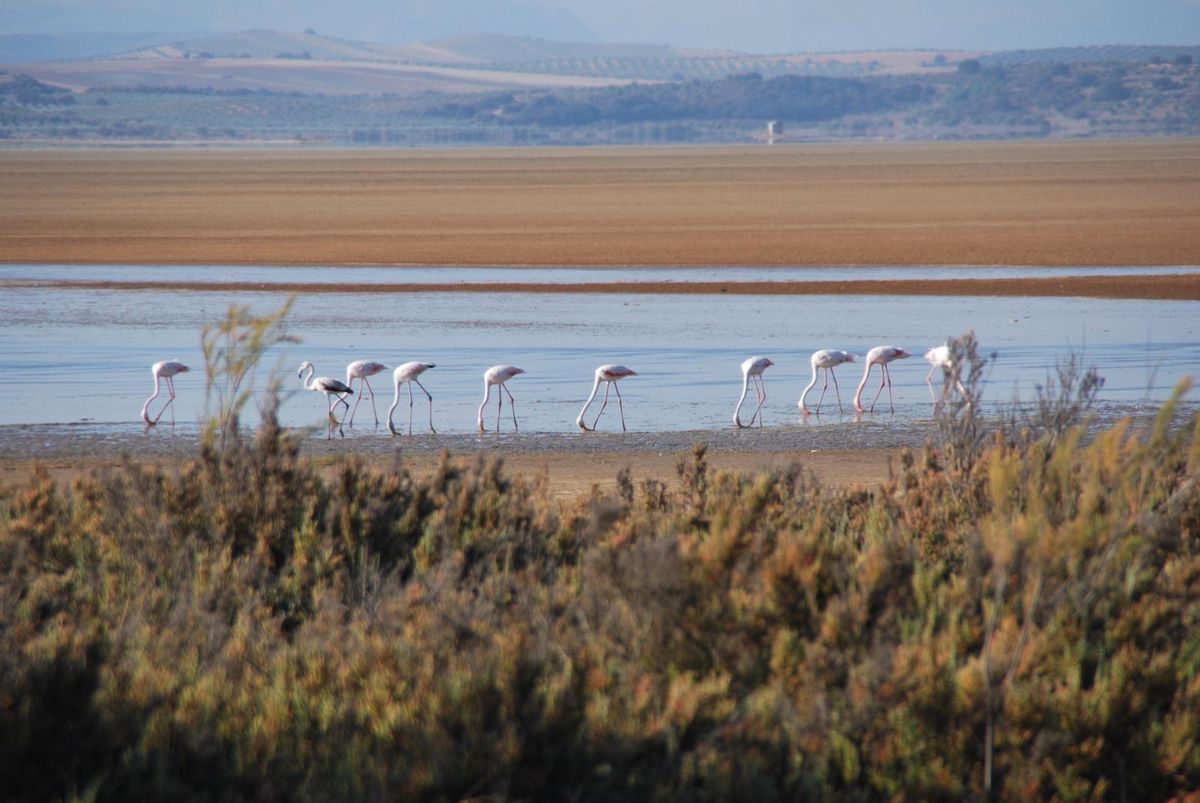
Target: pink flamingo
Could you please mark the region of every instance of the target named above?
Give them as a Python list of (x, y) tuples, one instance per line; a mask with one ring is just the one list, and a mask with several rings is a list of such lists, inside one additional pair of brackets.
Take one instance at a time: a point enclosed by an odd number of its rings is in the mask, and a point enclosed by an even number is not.
[[(616, 389), (621, 415), (622, 430), (627, 432), (623, 415), (623, 403), (619, 390), (614, 383), (625, 377), (637, 375), (634, 371), (622, 365), (606, 364), (598, 367), (595, 372), (595, 379), (592, 391), (578, 417), (576, 424), (584, 431), (594, 431), (599, 419), (607, 404), (609, 387)], [(591, 428), (587, 427), (584, 418), (587, 409), (595, 397), (601, 382), (607, 382), (605, 396), (601, 408)]]
[(323, 393), (327, 396), (328, 406), (328, 415), (331, 425), (337, 424), (340, 432), (341, 424), (335, 417), (334, 410), (339, 403), (345, 405), (348, 413), (350, 409), (349, 403), (345, 401), (345, 395), (351, 395), (355, 392), (345, 384), (336, 379), (325, 377), (314, 377), (315, 369), (311, 362), (305, 361), (300, 366), (298, 376), (302, 376), (306, 370), (309, 375), (301, 380), (305, 389)]
[(866, 369), (857, 389), (854, 400), (855, 411), (864, 412), (861, 403), (861, 395), (870, 373), (872, 367), (876, 364), (880, 365), (881, 371), (881, 384), (872, 402), (871, 413), (885, 383), (889, 392), (889, 411), (894, 413), (891, 385), (890, 373), (888, 365), (892, 361), (913, 356), (903, 348), (891, 346), (880, 346), (870, 349), (866, 356)]
[[(173, 403), (176, 396), (173, 386), (173, 377), (178, 374), (188, 372), (190, 368), (177, 360), (167, 360), (154, 363), (151, 368), (154, 379), (154, 392), (146, 401), (141, 412), (141, 417), (149, 427), (155, 425), (169, 406), (172, 412), (171, 425), (175, 424), (173, 409)], [(148, 410), (153, 400), (160, 395), (160, 380), (164, 380), (169, 396), (168, 400), (152, 421), (149, 417)]]
[(814, 412), (819, 415), (820, 407), (831, 376), (833, 379), (840, 412), (842, 411), (842, 404), (840, 398), (840, 390), (833, 369), (841, 364), (855, 362), (855, 356), (847, 351), (832, 349), (823, 349), (815, 352), (811, 355), (812, 379), (802, 392), (798, 405), (803, 416), (807, 416), (809, 412), (805, 405), (805, 399), (808, 393), (816, 384), (819, 369), (825, 369), (825, 380), (817, 406)]
[[(372, 361), (360, 360), (349, 363), (346, 369), (346, 386), (352, 388), (355, 379), (359, 379), (366, 387), (371, 399), (376, 426), (379, 422), (375, 402), (375, 395), (369, 383), (368, 378), (386, 370), (388, 366)], [(364, 395), (360, 392), (353, 409), (350, 413), (348, 423), (352, 426), (357, 407)]]
[(484, 375), (485, 395), (479, 408), (477, 420), (479, 431), (484, 433), (483, 410), (490, 397), (490, 392), (493, 385), (499, 386), (497, 416), (497, 432), (499, 432), (501, 407), (504, 392), (508, 394), (512, 411), (515, 433), (518, 429), (515, 411), (515, 401), (505, 385), (505, 383), (517, 375), (525, 373), (524, 369), (519, 368), (509, 365), (499, 365), (489, 368)]
[[(948, 343), (928, 349), (923, 358), (932, 365), (927, 377), (927, 384), (930, 390), (931, 398), (936, 404), (937, 400), (932, 385), (931, 379), (937, 369), (942, 368), (944, 372), (950, 370), (954, 367)], [(964, 398), (967, 396), (966, 390), (959, 377), (955, 377), (955, 385)]]
[(436, 367), (435, 364), (418, 362), (407, 362), (396, 368), (393, 373), (395, 392), (395, 399), (388, 412), (388, 428), (394, 435), (398, 434), (392, 422), (393, 413), (400, 401), (400, 385), (407, 383), (409, 392), (409, 435), (412, 435), (412, 413), (413, 401), (412, 384), (415, 383), (427, 395), (429, 403), (429, 415), (430, 431), (436, 434), (432, 419), (432, 396), (419, 380), (419, 376), (429, 369)]
[[(740, 365), (743, 376), (743, 390), (735, 411), (734, 422), (736, 427), (741, 428), (748, 426), (752, 427), (756, 417), (759, 421), (759, 427), (764, 426), (760, 413), (766, 398), (765, 387), (762, 376), (766, 368), (773, 366), (773, 362), (768, 357), (750, 357)], [(758, 404), (754, 414), (747, 425), (743, 425), (739, 418), (740, 410), (747, 395), (751, 378), (754, 379), (756, 393)]]

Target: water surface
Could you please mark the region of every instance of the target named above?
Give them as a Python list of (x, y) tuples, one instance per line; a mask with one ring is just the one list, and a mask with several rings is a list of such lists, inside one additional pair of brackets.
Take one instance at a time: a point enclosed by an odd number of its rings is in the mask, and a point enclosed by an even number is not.
[[(701, 431), (728, 428), (741, 387), (739, 363), (750, 355), (769, 355), (777, 364), (766, 373), (768, 426), (797, 425), (796, 399), (810, 378), (809, 355), (818, 348), (841, 348), (861, 354), (876, 344), (900, 344), (918, 356), (892, 364), (895, 415), (886, 413), (886, 390), (875, 413), (856, 423), (848, 413), (862, 366), (846, 365), (838, 371), (844, 415), (839, 415), (831, 386), (820, 418), (810, 418), (807, 427), (898, 426), (930, 419), (931, 407), (922, 352), (949, 337), (974, 328), (985, 353), (995, 352), (985, 391), (991, 404), (1031, 399), (1058, 363), (1074, 351), (1107, 378), (1100, 403), (1129, 409), (1158, 404), (1181, 378), (1200, 368), (1200, 304), (1193, 302), (1067, 298), (818, 296), (794, 297), (671, 295), (372, 293), (301, 295), (290, 319), (290, 330), (304, 341), (276, 349), (263, 368), (277, 370), (291, 390), (280, 412), (285, 424), (299, 426), (322, 422), (325, 397), (302, 391), (295, 373), (300, 360), (312, 360), (321, 374), (342, 378), (348, 361), (369, 358), (392, 365), (414, 359), (438, 364), (422, 380), (435, 397), (434, 420), (441, 433), (467, 433), (474, 430), (485, 368), (508, 362), (528, 371), (511, 382), (522, 433), (568, 433), (590, 388), (595, 365), (622, 362), (640, 374), (621, 382), (627, 426), (636, 433)], [(247, 303), (260, 313), (279, 308), (286, 295), (271, 291), (236, 294), (216, 290), (180, 292), (11, 287), (0, 293), (0, 371), (23, 380), (0, 411), (0, 425), (77, 423), (99, 428), (136, 426), (140, 406), (153, 387), (148, 365), (160, 359), (179, 358), (199, 370), (177, 378), (176, 421), (195, 423), (204, 414), (200, 327), (219, 320), (231, 303)], [(373, 380), (381, 419), (393, 399), (389, 375)], [(368, 399), (358, 411), (356, 434), (376, 435)], [(600, 428), (619, 428), (614, 396)], [(428, 417), (420, 398), (413, 421), (419, 427)], [(495, 426), (495, 394), (485, 419)], [(407, 423), (407, 392), (397, 420)]]

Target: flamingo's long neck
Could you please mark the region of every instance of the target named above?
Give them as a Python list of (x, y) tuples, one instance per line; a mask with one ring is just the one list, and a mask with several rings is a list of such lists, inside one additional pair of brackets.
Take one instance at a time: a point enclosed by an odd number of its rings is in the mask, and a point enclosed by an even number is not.
[(855, 409), (861, 410), (861, 395), (868, 380), (871, 369), (874, 363), (870, 361), (867, 361), (864, 374), (857, 388), (854, 400)]
[(735, 425), (741, 427), (742, 425), (740, 421), (740, 410), (748, 393), (749, 380), (750, 374), (748, 371), (744, 373), (743, 380), (743, 389), (739, 401), (735, 410), (734, 421)]
[(141, 412), (142, 419), (148, 424), (152, 424), (148, 416), (148, 410), (151, 403), (156, 399), (160, 392), (160, 378), (157, 372), (154, 376), (155, 383), (154, 392), (145, 402)]
[(491, 383), (485, 379), (484, 382), (485, 393), (480, 406), (479, 406), (477, 419), (479, 430), (484, 431), (483, 415), (485, 407), (490, 398)]
[(819, 367), (815, 361), (811, 362), (812, 370), (812, 378), (809, 384), (803, 389), (799, 404), (800, 408), (804, 411), (805, 407), (804, 402), (807, 395), (814, 386), (818, 378)]
[(308, 390), (318, 390), (313, 383), (315, 372), (315, 367), (310, 364), (305, 370), (307, 371), (307, 376), (302, 381), (303, 387)]
[(388, 414), (388, 424), (389, 430), (395, 434), (395, 431), (393, 423), (393, 414), (400, 401), (400, 389), (402, 384), (402, 380), (396, 379), (394, 382), (394, 387), (395, 397), (393, 403), (389, 409)]
[(584, 416), (588, 408), (594, 399), (598, 391), (599, 386), (602, 380), (601, 376), (597, 373), (591, 393), (585, 403), (577, 419), (577, 425), (583, 429), (588, 429), (584, 421)]

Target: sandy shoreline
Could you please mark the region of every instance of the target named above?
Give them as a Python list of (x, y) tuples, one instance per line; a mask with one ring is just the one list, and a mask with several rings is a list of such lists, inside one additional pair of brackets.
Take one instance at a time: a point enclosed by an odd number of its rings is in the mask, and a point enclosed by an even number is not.
[[(385, 471), (400, 463), (419, 475), (432, 472), (447, 451), (455, 461), (472, 461), (481, 457), (500, 457), (509, 471), (518, 474), (545, 473), (552, 493), (562, 498), (588, 492), (593, 485), (611, 490), (619, 471), (628, 467), (636, 484), (653, 479), (675, 488), (677, 461), (690, 458), (695, 443), (706, 443), (711, 469), (750, 473), (797, 464), (823, 482), (834, 486), (873, 485), (884, 480), (903, 447), (918, 448), (938, 435), (932, 421), (893, 426), (872, 422), (810, 428), (793, 426), (746, 430), (717, 430), (659, 433), (541, 434), (506, 436), (454, 435), (391, 437), (372, 428), (328, 441), (319, 432), (303, 439), (301, 453), (330, 471), (342, 458), (351, 457)], [(137, 425), (100, 430), (74, 425), (0, 426), (0, 487), (24, 482), (38, 466), (65, 483), (89, 471), (119, 466), (127, 459), (171, 468), (181, 466), (199, 452), (195, 433), (175, 432), (166, 427), (148, 431)]]

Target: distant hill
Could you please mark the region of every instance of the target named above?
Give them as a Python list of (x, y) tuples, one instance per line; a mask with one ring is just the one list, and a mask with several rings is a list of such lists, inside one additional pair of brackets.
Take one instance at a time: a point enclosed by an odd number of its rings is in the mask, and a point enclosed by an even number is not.
[[(949, 72), (957, 61), (981, 54), (898, 51), (773, 56), (674, 48), (663, 45), (562, 42), (513, 36), (477, 34), (399, 46), (344, 40), (315, 33), (256, 30), (230, 34), (215, 34), (169, 41), (138, 41), (140, 46), (87, 58), (53, 61), (32, 58), (7, 62), (40, 80), (74, 90), (175, 88), (268, 91), (325, 94), (364, 94), (489, 91), (494, 89), (608, 85), (616, 83), (720, 79), (740, 74), (846, 77)], [(97, 37), (92, 49), (104, 43), (133, 42)], [(82, 42), (72, 53), (83, 52)]]
[(103, 57), (118, 53), (161, 45), (165, 43), (198, 38), (209, 34), (194, 32), (159, 32), (108, 34), (0, 34), (0, 64), (33, 63), (39, 62)]
[(1181, 55), (1189, 55), (1196, 61), (1200, 61), (1200, 46), (1103, 45), (1097, 46), (1052, 48), (1036, 50), (1018, 50), (990, 53), (979, 58), (982, 64), (996, 66), (1019, 64), (1045, 64), (1050, 63), (1067, 64), (1132, 63), (1152, 63), (1156, 61), (1171, 61)]

